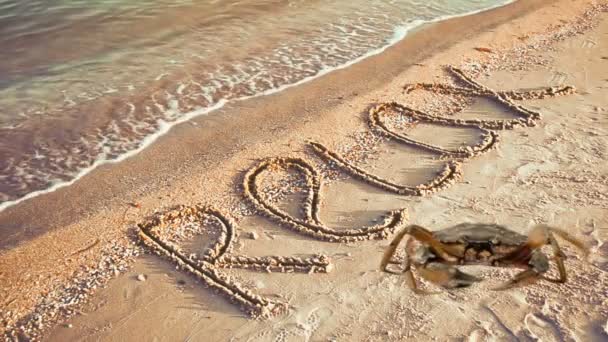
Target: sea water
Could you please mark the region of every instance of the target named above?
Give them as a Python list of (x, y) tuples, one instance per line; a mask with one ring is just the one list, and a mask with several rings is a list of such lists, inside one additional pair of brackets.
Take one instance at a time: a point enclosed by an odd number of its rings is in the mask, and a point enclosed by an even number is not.
[(226, 103), (276, 92), (348, 66), (383, 50), (402, 39), (414, 28), (426, 23), (477, 12), (506, 4), (509, 0), (340, 0), (326, 1), (304, 0), (179, 0), (0, 0), (0, 210), (26, 199), (71, 183), (103, 163), (120, 161), (140, 151), (175, 125), (199, 115), (209, 114)]

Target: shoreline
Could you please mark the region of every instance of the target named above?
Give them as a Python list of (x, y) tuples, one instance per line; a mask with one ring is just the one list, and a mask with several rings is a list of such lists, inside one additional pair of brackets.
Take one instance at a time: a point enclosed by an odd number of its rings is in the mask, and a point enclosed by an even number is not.
[(439, 22), (468, 16), (493, 10), (511, 4), (517, 0), (503, 0), (503, 3), (480, 10), (474, 10), (466, 13), (455, 15), (446, 15), (428, 21), (422, 20), (414, 20), (411, 24), (399, 26), (395, 29), (391, 38), (387, 40), (385, 45), (369, 52), (355, 59), (341, 65), (328, 69), (322, 69), (317, 74), (305, 78), (293, 83), (283, 85), (277, 88), (270, 89), (254, 95), (236, 98), (227, 100), (223, 99), (217, 103), (210, 107), (200, 109), (185, 113), (178, 119), (172, 122), (163, 122), (158, 131), (145, 137), (137, 148), (122, 154), (116, 158), (112, 159), (98, 159), (90, 166), (81, 170), (70, 180), (53, 184), (49, 188), (33, 191), (19, 198), (0, 203), (0, 213), (9, 208), (36, 197), (41, 196), (72, 185), (81, 178), (92, 172), (97, 168), (104, 165), (109, 165), (119, 163), (128, 159), (136, 155), (165, 135), (175, 126), (180, 125), (200, 116), (205, 116), (222, 108), (226, 105), (261, 97), (272, 95), (320, 78), (330, 73), (350, 67), (369, 58), (382, 53), (391, 47), (407, 38), (408, 35), (426, 26), (434, 24)]
[[(304, 141), (312, 138), (334, 146), (362, 127), (360, 121), (342, 124), (336, 135), (333, 128), (343, 122), (345, 107), (361, 114), (369, 98), (381, 101), (386, 97), (386, 83), (393, 85), (397, 75), (412, 68), (418, 68), (416, 64), (468, 39), (549, 5), (548, 1), (531, 1), (524, 4), (518, 2), (467, 17), (459, 17), (423, 27), (382, 53), (342, 70), (334, 71), (320, 78), (279, 93), (228, 105), (213, 116), (201, 117), (175, 127), (157, 142), (134, 157), (119, 164), (100, 167), (71, 186), (19, 204), (0, 213), (0, 225), (26, 227), (31, 233), (18, 236), (3, 235), (1, 262), (3, 288), (16, 289), (30, 280), (13, 270), (3, 271), (13, 260), (32, 263), (32, 272), (45, 277), (53, 272), (48, 267), (67, 253), (91, 246), (68, 265), (58, 267), (61, 275), (50, 276), (57, 285), (69, 278), (68, 274), (79, 266), (94, 263), (104, 245), (115, 240), (123, 240), (128, 227), (162, 207), (203, 202), (226, 208), (236, 208), (242, 200), (237, 190), (241, 175), (257, 158), (298, 153)], [(9, 302), (11, 307), (29, 307), (39, 293), (29, 299)], [(49, 251), (49, 260), (43, 262), (37, 258), (40, 250)], [(428, 41), (436, 42), (439, 36), (442, 40), (436, 46), (428, 47)], [(397, 56), (412, 56), (408, 64)], [(228, 170), (223, 170), (220, 160), (229, 165)], [(470, 22), (472, 18), (479, 19), (472, 28)], [(1, 302), (6, 303), (13, 298), (3, 297)], [(440, 65), (434, 65), (433, 71), (441, 70)], [(473, 53), (484, 59), (483, 53)], [(466, 33), (457, 29), (466, 27)], [(98, 190), (100, 195), (89, 194)], [(106, 227), (98, 231), (94, 227)], [(137, 203), (136, 208), (128, 203)]]
[[(111, 161), (103, 162), (87, 170), (82, 176), (53, 189), (23, 200), (0, 210), (0, 226), (20, 226), (30, 233), (26, 236), (23, 232), (0, 232), (0, 250), (4, 250), (19, 243), (50, 231), (59, 226), (63, 226), (76, 222), (81, 215), (91, 216), (96, 210), (70, 208), (66, 211), (62, 206), (52, 205), (76, 194), (80, 197), (82, 193), (86, 193), (86, 189), (96, 188), (78, 183), (96, 184), (89, 179), (97, 178), (101, 180), (109, 178), (106, 169), (114, 167), (124, 169), (122, 162), (138, 164), (142, 158), (137, 156), (151, 147), (146, 144), (141, 148), (126, 154), (115, 162)], [(489, 28), (507, 21), (514, 16), (533, 10), (542, 5), (543, 1), (530, 1), (525, 4), (514, 2), (492, 9), (476, 13), (469, 16), (461, 16), (432, 23), (426, 23), (413, 29), (412, 35), (408, 34), (395, 44), (385, 47), (380, 54), (386, 53), (386, 49), (392, 49), (399, 45), (399, 50), (416, 57), (418, 61), (449, 44), (465, 39), (461, 34), (453, 32), (457, 27), (463, 34), (473, 34), (478, 31)], [(183, 130), (183, 126), (189, 124), (204, 125), (206, 117), (210, 122), (229, 121), (225, 116), (236, 116), (235, 112), (240, 112), (239, 107), (249, 107), (250, 103), (255, 103), (262, 98), (262, 107), (265, 102), (273, 102), (269, 98), (294, 88), (305, 86), (310, 83), (329, 76), (333, 79), (321, 83), (331, 85), (335, 82), (336, 74), (353, 67), (360, 69), (371, 69), (367, 66), (377, 63), (372, 60), (380, 55), (374, 54), (343, 68), (329, 71), (321, 76), (315, 76), (310, 80), (305, 80), (285, 87), (286, 89), (268, 95), (256, 96), (242, 101), (231, 101), (219, 104), (215, 107), (203, 110), (203, 114), (185, 118), (178, 125), (170, 124), (166, 129), (166, 133), (151, 136), (152, 144), (164, 144), (158, 139), (168, 135), (182, 134), (168, 131)], [(456, 21), (469, 21), (464, 19), (491, 13), (498, 10), (506, 12), (490, 16), (495, 22), (483, 24), (478, 23), (473, 27)], [(51, 207), (53, 213), (62, 213), (45, 219), (32, 218), (32, 214), (38, 206)], [(417, 51), (420, 47), (426, 45), (424, 39), (443, 40), (442, 45)], [(382, 86), (377, 77), (373, 86), (369, 87), (362, 86), (360, 81), (354, 81), (362, 91), (367, 92)], [(109, 203), (89, 199), (84, 207), (105, 207)], [(237, 129), (241, 126), (246, 126), (251, 119), (244, 114), (236, 120), (242, 120), (242, 123), (229, 124)], [(306, 106), (319, 107), (321, 100), (310, 100), (302, 96), (299, 100), (304, 102)], [(393, 66), (397, 73), (409, 66), (416, 65), (415, 61), (402, 65)], [(451, 30), (449, 37), (439, 38), (437, 32)], [(334, 97), (343, 97), (339, 100), (348, 100), (347, 96), (336, 94), (340, 92), (332, 89)], [(113, 188), (113, 193), (124, 193), (121, 189)], [(212, 137), (214, 132), (204, 132), (205, 136)], [(79, 215), (73, 216), (68, 213), (77, 210)], [(335, 106), (344, 101), (335, 101), (330, 105)], [(380, 57), (378, 59), (388, 60), (394, 58)], [(290, 107), (290, 111), (297, 115), (297, 111)], [(33, 227), (47, 225), (46, 229)], [(127, 172), (121, 172), (123, 176), (128, 176)], [(214, 112), (212, 116), (205, 115), (210, 112)], [(390, 72), (385, 73), (390, 80)], [(23, 237), (15, 237), (11, 235), (23, 235)], [(498, 18), (502, 15), (508, 15), (504, 18)], [(447, 26), (445, 29), (436, 25)], [(65, 219), (66, 213), (70, 220)], [(146, 185), (138, 184), (140, 188)], [(107, 198), (107, 194), (101, 197)], [(160, 154), (154, 153), (155, 157)]]

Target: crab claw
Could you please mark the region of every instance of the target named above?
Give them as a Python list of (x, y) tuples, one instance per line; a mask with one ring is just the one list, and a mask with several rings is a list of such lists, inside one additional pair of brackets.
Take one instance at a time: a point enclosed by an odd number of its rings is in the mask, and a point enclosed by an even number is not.
[(448, 287), (467, 287), (473, 284), (473, 283), (482, 281), (482, 278), (477, 277), (460, 271), (456, 268), (456, 273), (453, 278)]
[(506, 290), (523, 285), (525, 283), (530, 283), (534, 282), (543, 277), (540, 276), (538, 272), (532, 269), (529, 269), (517, 274), (514, 278), (507, 282), (494, 288), (491, 290), (498, 291)]
[(436, 284), (446, 288), (452, 288), (467, 287), (476, 282), (480, 282), (482, 279), (466, 273), (462, 272), (455, 267), (440, 263), (430, 263), (424, 267), (417, 269), (422, 277)]

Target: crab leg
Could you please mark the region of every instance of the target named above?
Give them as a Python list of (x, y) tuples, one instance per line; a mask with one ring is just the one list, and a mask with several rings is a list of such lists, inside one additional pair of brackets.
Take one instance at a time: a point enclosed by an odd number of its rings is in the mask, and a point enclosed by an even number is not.
[(537, 225), (530, 231), (528, 245), (533, 248), (539, 248), (543, 245), (547, 244), (551, 245), (556, 263), (558, 267), (559, 275), (559, 279), (554, 279), (543, 277), (542, 278), (549, 281), (559, 283), (565, 283), (567, 280), (567, 273), (565, 268), (564, 261), (566, 258), (553, 234), (554, 233), (583, 251), (584, 255), (588, 255), (588, 250), (582, 242), (564, 231), (556, 228), (545, 225)]
[[(525, 254), (527, 254), (526, 260), (528, 269), (519, 273), (512, 279), (504, 284), (493, 289), (495, 290), (504, 290), (526, 283), (531, 283), (544, 278), (542, 275), (549, 269), (549, 260), (538, 248), (544, 244), (538, 244), (538, 241), (534, 240), (539, 236), (533, 232), (529, 235), (529, 241), (522, 249)], [(517, 259), (514, 259), (514, 264), (521, 264), (521, 260)], [(522, 256), (522, 252), (515, 255), (518, 256)]]
[(427, 244), (432, 248), (433, 252), (437, 254), (440, 257), (449, 262), (456, 262), (458, 259), (446, 251), (449, 248), (435, 238), (432, 232), (423, 227), (416, 225), (411, 225), (406, 227), (400, 232), (395, 237), (387, 249), (383, 257), (381, 264), (381, 270), (390, 273), (396, 273), (386, 269), (397, 248), (400, 243), (406, 235), (410, 235), (414, 238), (422, 243)]
[[(419, 288), (412, 272), (412, 267), (411, 262), (408, 255), (405, 257), (403, 271), (399, 272), (391, 270), (387, 268), (383, 269), (387, 272), (395, 274), (405, 274), (406, 282), (409, 288), (415, 293), (419, 295), (424, 295), (437, 294), (441, 292), (431, 292), (423, 290)], [(407, 240), (408, 249), (413, 242), (413, 240)], [(402, 239), (405, 234), (399, 238)], [(416, 267), (416, 265), (413, 266)], [(391, 263), (393, 262), (388, 262)]]
[[(409, 232), (408, 226), (406, 228), (399, 232), (394, 238), (391, 242), (389, 246), (386, 250), (383, 256), (381, 263), (381, 270), (390, 273), (397, 274), (399, 273), (388, 269), (387, 267), (396, 251), (398, 246), (403, 239)], [(407, 260), (406, 261), (406, 267), (404, 272), (408, 271), (410, 265), (409, 261), (409, 257), (406, 256)]]
[(417, 269), (420, 275), (427, 280), (445, 288), (452, 288), (467, 287), (471, 285), (475, 282), (481, 281), (482, 279), (466, 273), (462, 272), (453, 266), (438, 262), (431, 262)]
[(388, 268), (388, 263), (396, 263), (391, 260), (396, 251), (396, 249), (405, 236), (410, 232), (406, 229), (404, 229), (398, 233), (393, 240), (386, 251), (381, 262), (381, 270), (388, 273), (397, 274), (405, 274), (408, 287), (413, 291), (418, 294), (422, 294), (411, 271), (411, 263), (409, 258), (410, 257), (406, 255), (404, 262), (404, 269), (400, 272), (395, 271)]
[[(502, 290), (510, 288), (525, 281), (542, 279), (557, 283), (563, 283), (567, 281), (567, 274), (564, 263), (566, 257), (554, 236), (554, 233), (583, 251), (586, 256), (588, 251), (583, 242), (575, 238), (562, 230), (545, 225), (537, 225), (532, 229), (528, 235), (528, 240), (526, 244), (501, 261), (513, 264), (517, 264), (526, 261), (531, 268), (518, 274), (510, 281), (494, 290)], [(552, 279), (541, 275), (549, 269), (548, 259), (538, 250), (543, 246), (548, 244), (551, 246), (558, 269), (559, 273), (559, 279)]]
[[(383, 257), (381, 264), (381, 270), (388, 273), (397, 274), (405, 274), (407, 284), (410, 289), (417, 294), (431, 294), (427, 292), (418, 288), (417, 283), (415, 279), (411, 270), (411, 262), (408, 255), (405, 257), (403, 270), (400, 272), (392, 270), (387, 267), (389, 263), (395, 263), (391, 259), (395, 252), (398, 246), (405, 236), (409, 233), (409, 229), (405, 229), (400, 232), (395, 237), (389, 246)], [(411, 243), (410, 239), (407, 244)]]

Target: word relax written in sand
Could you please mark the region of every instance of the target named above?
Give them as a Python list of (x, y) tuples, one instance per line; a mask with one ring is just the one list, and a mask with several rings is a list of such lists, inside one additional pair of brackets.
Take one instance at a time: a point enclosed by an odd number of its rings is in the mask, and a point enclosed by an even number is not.
[[(399, 142), (434, 154), (443, 159), (449, 159), (443, 169), (429, 182), (415, 186), (401, 185), (373, 174), (353, 164), (337, 153), (316, 142), (309, 143), (310, 147), (323, 159), (337, 166), (346, 173), (371, 185), (396, 194), (420, 196), (434, 193), (455, 183), (462, 176), (461, 165), (465, 160), (482, 154), (496, 147), (500, 137), (493, 130), (512, 129), (519, 126), (528, 127), (535, 126), (541, 115), (514, 102), (518, 100), (539, 99), (575, 93), (574, 87), (546, 88), (530, 91), (495, 91), (478, 83), (456, 68), (447, 67), (451, 74), (461, 86), (419, 83), (405, 86), (405, 92), (421, 89), (437, 93), (465, 97), (485, 97), (512, 111), (517, 118), (498, 120), (471, 119), (467, 120), (432, 115), (395, 103), (382, 103), (369, 110), (369, 123), (373, 131)], [(324, 273), (332, 270), (329, 256), (319, 255), (303, 258), (277, 256), (253, 257), (231, 254), (236, 236), (236, 226), (228, 216), (214, 208), (203, 206), (178, 208), (158, 215), (139, 225), (139, 235), (143, 243), (156, 253), (168, 258), (198, 278), (205, 284), (226, 296), (252, 317), (269, 317), (285, 311), (289, 306), (285, 303), (260, 296), (221, 271), (226, 268), (242, 268), (270, 272), (293, 272)], [(341, 230), (331, 229), (319, 219), (321, 200), (322, 178), (313, 164), (302, 158), (277, 157), (263, 160), (245, 173), (243, 188), (245, 196), (261, 213), (287, 228), (320, 240), (332, 242), (353, 242), (372, 239), (384, 239), (407, 222), (407, 213), (405, 209), (387, 213), (383, 223), (371, 226)], [(414, 140), (406, 135), (395, 132), (383, 120), (390, 113), (406, 118), (413, 127), (420, 122), (432, 125), (473, 128), (481, 133), (480, 143), (452, 150)], [(267, 199), (259, 184), (259, 177), (266, 172), (273, 172), (278, 170), (293, 171), (304, 176), (305, 182), (305, 197), (302, 210), (304, 218), (297, 218), (284, 211)], [(177, 231), (190, 226), (190, 236), (204, 232), (206, 227), (218, 226), (219, 238), (203, 256), (188, 254), (178, 245), (182, 242)]]

